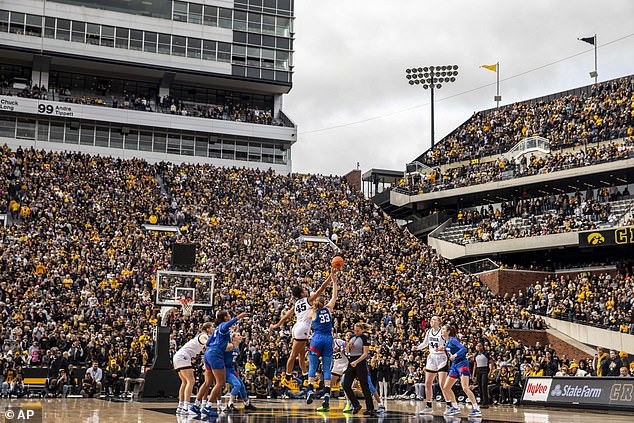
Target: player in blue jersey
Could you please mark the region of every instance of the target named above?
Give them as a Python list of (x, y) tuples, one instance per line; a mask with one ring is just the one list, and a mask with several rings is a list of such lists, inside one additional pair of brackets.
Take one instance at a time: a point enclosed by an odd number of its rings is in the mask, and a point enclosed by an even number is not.
[(314, 385), (316, 381), (316, 372), (319, 365), (319, 360), (321, 357), (324, 380), (324, 397), (322, 405), (317, 411), (328, 411), (329, 407), (331, 383), (331, 368), (333, 356), (333, 331), (332, 312), (336, 302), (338, 289), (337, 282), (338, 282), (337, 271), (333, 268), (331, 278), (333, 288), (332, 295), (329, 302), (325, 306), (322, 297), (315, 299), (310, 312), (310, 317), (312, 321), (313, 336), (312, 336), (309, 348), (309, 357), (308, 388), (306, 400), (307, 404), (311, 404), (314, 396)]
[(208, 348), (204, 355), (204, 360), (206, 368), (212, 371), (216, 383), (209, 395), (208, 404), (201, 410), (202, 414), (214, 417), (218, 414), (212, 409), (211, 405), (215, 399), (220, 409), (222, 392), (226, 383), (226, 371), (225, 367), (224, 354), (230, 339), (230, 328), (240, 319), (248, 315), (246, 311), (231, 319), (230, 313), (226, 310), (220, 310), (216, 316), (216, 329), (209, 338), (206, 344)]
[(456, 339), (456, 328), (450, 325), (445, 325), (442, 329), (442, 335), (446, 342), (444, 347), (438, 347), (439, 351), (443, 349), (449, 353), (452, 362), (447, 379), (442, 387), (442, 390), (446, 400), (451, 402), (451, 406), (445, 411), (444, 415), (452, 415), (461, 413), (452, 388), (456, 381), (460, 378), (461, 385), (463, 390), (471, 402), (473, 410), (468, 417), (477, 417), (481, 416), (481, 412), (478, 406), (475, 396), (469, 386), (470, 375), (469, 364), (466, 357), (467, 349)]
[(228, 344), (224, 354), (226, 373), (226, 382), (232, 386), (230, 394), (230, 399), (227, 407), (227, 411), (230, 412), (235, 410), (234, 402), (239, 398), (243, 400), (245, 410), (256, 410), (256, 407), (251, 404), (247, 393), (245, 384), (241, 379), (235, 367), (235, 359), (239, 353), (239, 345), (242, 340), (242, 335), (234, 331), (231, 336), (231, 342)]

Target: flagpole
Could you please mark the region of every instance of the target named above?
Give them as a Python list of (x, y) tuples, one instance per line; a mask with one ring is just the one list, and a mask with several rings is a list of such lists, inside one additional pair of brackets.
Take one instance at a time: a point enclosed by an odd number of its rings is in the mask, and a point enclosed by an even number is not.
[(499, 67), (500, 69), (499, 60), (496, 65), (497, 86), (496, 97), (496, 108), (499, 108), (500, 98), (501, 100), (500, 94), (499, 77), (500, 71)]
[(598, 78), (597, 59), (597, 35), (595, 32), (594, 41), (594, 47), (595, 71), (595, 86), (597, 83)]

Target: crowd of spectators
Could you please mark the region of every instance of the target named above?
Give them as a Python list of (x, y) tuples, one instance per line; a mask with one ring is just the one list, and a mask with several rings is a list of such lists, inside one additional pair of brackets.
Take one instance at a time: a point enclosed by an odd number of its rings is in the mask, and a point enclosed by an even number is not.
[(105, 91), (100, 89), (78, 94), (74, 93), (69, 87), (57, 87), (52, 90), (52, 96), (45, 86), (32, 85), (29, 81), (24, 88), (14, 89), (8, 81), (1, 81), (0, 86), (0, 95), (15, 96), (36, 99), (58, 101), (75, 104), (102, 106), (140, 111), (165, 113), (175, 115), (196, 117), (266, 125), (284, 125), (281, 121), (274, 119), (272, 111), (255, 108), (245, 104), (206, 104), (183, 101), (170, 96), (158, 96), (154, 99), (148, 94), (124, 92), (121, 96), (111, 95), (106, 95)]
[(424, 175), (415, 175), (409, 179), (402, 180), (396, 190), (410, 195), (414, 195), (463, 187), (534, 175), (546, 174), (563, 170), (626, 159), (634, 157), (634, 139), (631, 135), (624, 139), (616, 141), (612, 141), (595, 146), (590, 146), (583, 150), (560, 152), (552, 151), (545, 155), (531, 153), (530, 156), (524, 155), (517, 159), (501, 157), (493, 161), (487, 162), (475, 161), (473, 164), (444, 169), (436, 168)]
[(619, 273), (590, 273), (585, 272), (571, 276), (550, 277), (537, 282), (528, 289), (526, 293), (520, 293), (511, 300), (516, 304), (532, 313), (544, 315), (577, 323), (586, 324), (624, 333), (634, 333), (634, 299), (631, 294), (634, 290), (634, 282), (630, 276)]
[[(121, 379), (109, 383), (107, 374), (123, 375), (131, 382), (139, 380), (155, 354), (152, 333), (161, 316), (152, 299), (156, 269), (168, 269), (172, 242), (194, 242), (199, 246), (194, 270), (216, 274), (215, 307), (250, 312), (250, 319), (238, 328), (247, 337), (237, 361), (251, 389), (263, 391), (265, 376), (270, 394), (290, 352), (290, 324), (273, 333), (265, 330), (293, 305), (289, 287), (299, 283), (314, 288), (326, 277), (332, 252), (326, 244), (313, 245), (298, 241), (300, 235), (321, 235), (334, 239), (346, 261), (340, 284), (340, 297), (333, 315), (337, 332), (344, 333), (360, 320), (371, 324), (375, 370), (386, 368), (392, 394), (401, 394), (410, 366), (420, 369), (425, 356), (410, 349), (419, 342), (433, 314), (458, 325), (461, 340), (472, 349), (479, 341), (496, 361), (521, 365), (523, 354), (530, 349), (508, 335), (508, 328), (543, 328), (541, 320), (530, 315), (522, 305), (494, 295), (477, 277), (457, 272), (453, 266), (404, 230), (340, 178), (315, 175), (278, 175), (273, 172), (239, 168), (223, 169), (207, 165), (149, 164), (141, 160), (125, 160), (74, 153), (61, 153), (18, 149), (14, 151), (4, 147), (0, 161), (8, 172), (8, 192), (18, 211), (13, 225), (0, 229), (0, 332), (3, 356), (13, 360), (9, 366), (14, 372), (16, 354), (25, 365), (49, 367), (48, 391), (55, 395), (64, 394), (64, 385), (58, 360), (76, 367), (96, 362), (105, 375), (102, 388), (112, 392), (121, 390)], [(214, 320), (211, 312), (197, 308), (189, 318), (177, 312), (170, 318), (172, 353), (194, 335), (200, 322)], [(142, 230), (142, 224), (152, 221), (180, 226), (181, 236)], [(95, 395), (100, 388), (94, 378), (80, 383), (84, 395)], [(543, 352), (533, 349), (537, 361)]]
[(634, 76), (630, 76), (593, 85), (588, 93), (584, 92), (577, 95), (571, 95), (545, 100), (516, 103), (486, 112), (477, 112), (465, 123), (427, 152), (424, 158), (424, 163), (431, 167), (458, 161), (478, 159), (483, 157), (503, 154), (523, 139), (532, 136), (540, 136), (548, 139), (553, 150), (627, 137), (634, 135), (634, 104), (632, 100), (634, 93)]
[(505, 202), (495, 209), (492, 205), (458, 211), (455, 224), (465, 226), (460, 243), (483, 242), (526, 237), (595, 229), (602, 225), (616, 225), (623, 213), (616, 214), (612, 209), (610, 201), (630, 199), (631, 195), (627, 186), (620, 187), (612, 186), (595, 190), (589, 189), (583, 194), (578, 191), (573, 193), (523, 199), (515, 202)]

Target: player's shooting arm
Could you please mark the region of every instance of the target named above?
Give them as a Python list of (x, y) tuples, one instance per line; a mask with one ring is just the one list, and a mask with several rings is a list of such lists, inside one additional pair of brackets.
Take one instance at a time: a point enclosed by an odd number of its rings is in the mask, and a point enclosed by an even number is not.
[(333, 310), (337, 299), (338, 291), (338, 285), (337, 283), (338, 279), (334, 272), (330, 275), (332, 275), (331, 279), (333, 283), (333, 289), (331, 298), (326, 307), (331, 311)]
[(311, 305), (314, 300), (323, 294), (323, 293), (332, 280), (335, 270), (333, 269), (332, 268), (330, 274), (322, 284), (318, 290), (311, 295), (309, 296), (308, 301)]
[(271, 330), (279, 328), (283, 323), (291, 318), (294, 312), (294, 310), (295, 309), (291, 308), (286, 312), (288, 313), (285, 313), (277, 324), (271, 325), (269, 329)]

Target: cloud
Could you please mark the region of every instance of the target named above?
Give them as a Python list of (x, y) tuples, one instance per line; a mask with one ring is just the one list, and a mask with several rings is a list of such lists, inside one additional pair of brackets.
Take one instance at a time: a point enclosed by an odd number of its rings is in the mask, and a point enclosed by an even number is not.
[[(344, 174), (360, 163), (363, 171), (373, 168), (400, 169), (430, 146), (430, 115), (429, 92), (407, 84), (404, 71), (408, 67), (429, 65), (458, 64), (461, 70), (456, 82), (436, 91), (435, 116), (436, 141), (467, 120), (474, 111), (494, 107), (495, 74), (478, 67), (500, 61), (501, 92), (503, 105), (590, 84), (588, 72), (594, 68), (592, 46), (578, 41), (577, 37), (598, 34), (599, 46), (631, 33), (631, 18), (634, 14), (634, 2), (575, 0), (517, 2), (501, 1), (453, 1), (431, 5), (428, 1), (322, 0), (295, 2), (295, 24), (294, 87), (285, 99), (284, 111), (299, 125), (298, 141), (292, 148), (294, 171), (305, 173)], [(614, 44), (599, 48), (599, 80), (606, 80), (634, 73), (634, 35)], [(506, 81), (504, 79), (581, 52), (586, 52), (578, 56)], [(457, 95), (488, 84), (493, 85), (465, 94)], [(339, 125), (337, 129), (321, 130)]]

